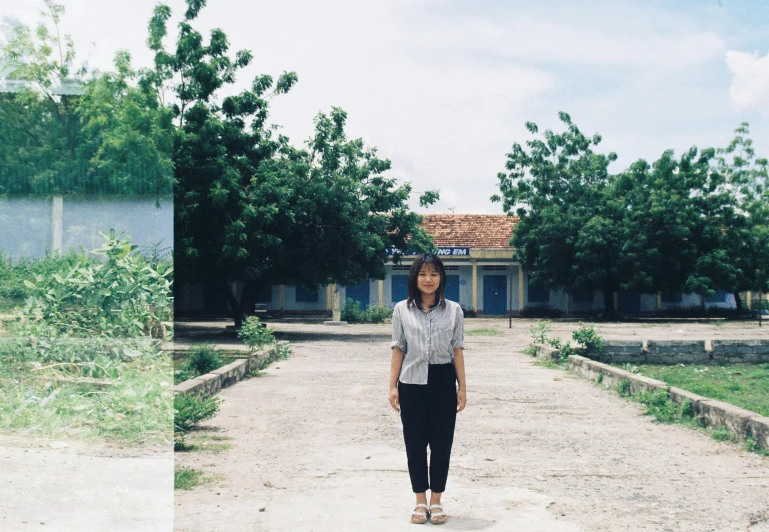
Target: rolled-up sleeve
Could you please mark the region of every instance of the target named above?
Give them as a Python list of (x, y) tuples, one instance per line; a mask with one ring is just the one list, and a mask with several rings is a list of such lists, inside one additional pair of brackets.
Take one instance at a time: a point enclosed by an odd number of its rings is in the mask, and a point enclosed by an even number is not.
[(461, 307), (457, 304), (455, 320), (454, 321), (455, 323), (451, 345), (452, 348), (460, 348), (464, 349), (464, 315)]
[(392, 314), (392, 339), (391, 348), (399, 347), (405, 354), (407, 348), (407, 344), (405, 334), (402, 323), (400, 311), (401, 307), (397, 304)]

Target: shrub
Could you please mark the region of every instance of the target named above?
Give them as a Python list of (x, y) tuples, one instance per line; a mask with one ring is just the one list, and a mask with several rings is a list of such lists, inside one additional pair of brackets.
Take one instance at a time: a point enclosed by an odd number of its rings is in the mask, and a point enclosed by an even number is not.
[(572, 333), (572, 337), (576, 342), (584, 347), (587, 352), (603, 352), (604, 342), (602, 337), (598, 335), (596, 330), (591, 326), (587, 326), (580, 322), (577, 330)]
[(551, 329), (550, 322), (547, 321), (537, 320), (535, 324), (530, 328), (530, 333), (534, 343), (544, 344), (548, 343), (548, 336), (547, 336)]
[(206, 374), (225, 365), (222, 357), (221, 350), (217, 349), (210, 345), (198, 345), (191, 348), (188, 353), (185, 362), (183, 363), (179, 373), (185, 376), (184, 380)]
[(621, 379), (616, 385), (616, 389), (617, 393), (621, 396), (626, 396), (630, 394), (630, 381), (627, 379)]
[(273, 329), (267, 328), (257, 316), (248, 316), (238, 332), (238, 337), (243, 340), (252, 352), (260, 352), (266, 347), (276, 343)]
[(381, 307), (374, 305), (369, 305), (364, 311), (361, 307), (361, 303), (357, 301), (347, 297), (344, 307), (341, 310), (341, 320), (351, 323), (383, 323), (392, 317), (392, 310), (386, 307)]
[(200, 422), (214, 417), (218, 412), (221, 402), (220, 398), (204, 396), (200, 397), (190, 394), (177, 394), (174, 398), (174, 431), (184, 433)]
[(104, 263), (82, 255), (75, 255), (58, 263), (58, 268), (46, 273), (37, 273), (23, 282), (29, 291), (25, 312), (28, 318), (40, 319), (60, 332), (78, 336), (133, 337), (145, 336), (162, 337), (165, 327), (172, 325), (172, 303), (171, 288), (173, 268), (163, 262), (154, 267), (136, 251), (136, 246), (130, 245), (130, 237), (116, 236), (113, 229), (109, 235), (101, 233), (106, 240), (104, 246), (91, 253), (105, 257)]

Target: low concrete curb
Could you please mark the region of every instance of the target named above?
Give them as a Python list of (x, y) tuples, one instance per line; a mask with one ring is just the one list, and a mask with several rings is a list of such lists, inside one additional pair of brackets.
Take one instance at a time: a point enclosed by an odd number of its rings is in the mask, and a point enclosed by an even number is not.
[(702, 426), (713, 428), (723, 427), (733, 433), (739, 441), (744, 441), (749, 437), (753, 439), (761, 449), (769, 450), (769, 418), (724, 402), (706, 398), (690, 392), (670, 386), (664, 382), (636, 374), (576, 355), (569, 355), (568, 360), (568, 369), (591, 380), (598, 382), (605, 387), (614, 388), (621, 380), (628, 380), (630, 393), (659, 390), (665, 390), (672, 401), (679, 404), (690, 400), (694, 416)]
[(548, 345), (544, 344), (533, 344), (535, 348), (535, 357), (553, 361), (560, 364), (561, 357), (560, 350), (554, 348)]
[(231, 386), (241, 380), (252, 370), (262, 369), (265, 361), (268, 363), (276, 359), (279, 346), (288, 345), (288, 341), (280, 341), (272, 348), (261, 355), (254, 354), (247, 358), (239, 359), (207, 374), (187, 380), (172, 387), (171, 391), (176, 393), (214, 396), (223, 388)]

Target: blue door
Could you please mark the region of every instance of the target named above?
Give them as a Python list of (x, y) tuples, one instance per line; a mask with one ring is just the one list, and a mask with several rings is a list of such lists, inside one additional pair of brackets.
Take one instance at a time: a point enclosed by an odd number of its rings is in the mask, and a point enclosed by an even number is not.
[(360, 302), (361, 309), (366, 309), (370, 302), (370, 283), (369, 279), (367, 279), (357, 285), (346, 287), (346, 298)]
[(408, 299), (408, 275), (393, 275), (391, 279), (392, 287), (392, 291), (391, 302), (396, 303)]
[(640, 293), (622, 290), (620, 290), (617, 295), (617, 311), (622, 314), (636, 314), (640, 313)]
[(506, 314), (507, 308), (507, 275), (485, 275), (483, 278), (483, 313), (486, 315), (502, 315)]
[(446, 284), (444, 290), (444, 299), (452, 301), (459, 303), (459, 275), (446, 275)]

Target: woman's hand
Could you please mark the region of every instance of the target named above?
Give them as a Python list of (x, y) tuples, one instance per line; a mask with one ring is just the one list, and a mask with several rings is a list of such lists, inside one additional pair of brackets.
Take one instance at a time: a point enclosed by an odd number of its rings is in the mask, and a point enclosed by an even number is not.
[(465, 409), (467, 403), (466, 390), (457, 390), (457, 414)]
[(399, 393), (397, 387), (391, 387), (389, 395), (389, 400), (392, 407), (396, 412), (400, 413), (399, 402)]

